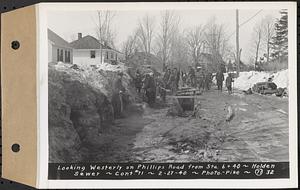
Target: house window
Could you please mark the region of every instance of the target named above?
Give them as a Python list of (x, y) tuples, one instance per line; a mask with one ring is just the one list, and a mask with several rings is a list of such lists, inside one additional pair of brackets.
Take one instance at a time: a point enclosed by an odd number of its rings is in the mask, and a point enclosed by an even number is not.
[(70, 51), (65, 51), (65, 61), (66, 63), (70, 63)]
[(96, 53), (93, 49), (91, 52), (90, 50), (90, 58), (95, 58), (96, 57)]
[(58, 48), (57, 50), (57, 61), (59, 61), (59, 54), (60, 50)]
[(63, 50), (60, 50), (60, 57), (59, 61), (62, 61), (63, 63)]
[(114, 57), (114, 53), (112, 51), (111, 55), (111, 59), (115, 58)]
[(68, 59), (68, 54), (66, 50), (65, 51), (65, 62), (69, 63), (67, 62), (69, 62)]
[(109, 59), (109, 55), (107, 50), (106, 52), (106, 57), (107, 61)]
[(70, 55), (70, 51), (68, 51), (68, 62), (71, 62), (71, 60), (70, 57), (71, 59)]

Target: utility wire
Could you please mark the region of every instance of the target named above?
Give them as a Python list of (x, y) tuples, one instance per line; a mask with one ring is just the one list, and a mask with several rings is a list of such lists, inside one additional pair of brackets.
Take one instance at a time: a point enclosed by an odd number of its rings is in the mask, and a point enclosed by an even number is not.
[(248, 22), (256, 16), (262, 11), (264, 10), (262, 9), (260, 10), (254, 15), (250, 18), (238, 26), (240, 27), (247, 23)]
[[(261, 12), (264, 10), (262, 9), (257, 12), (251, 17), (245, 21), (241, 24), (238, 26), (240, 27), (244, 25), (254, 18), (255, 17)], [(236, 29), (232, 34), (229, 35), (228, 39), (236, 33)]]

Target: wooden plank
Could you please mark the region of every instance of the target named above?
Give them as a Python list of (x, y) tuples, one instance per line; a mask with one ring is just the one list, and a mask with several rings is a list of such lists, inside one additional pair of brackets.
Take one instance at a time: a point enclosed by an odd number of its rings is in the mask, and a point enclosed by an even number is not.
[(168, 98), (200, 98), (203, 96), (165, 96)]

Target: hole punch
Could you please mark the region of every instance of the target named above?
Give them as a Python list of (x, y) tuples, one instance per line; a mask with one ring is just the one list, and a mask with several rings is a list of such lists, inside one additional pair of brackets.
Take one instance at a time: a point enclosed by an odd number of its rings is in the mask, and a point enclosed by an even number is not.
[(11, 44), (12, 49), (16, 50), (19, 49), (20, 45), (19, 41), (13, 41)]
[(18, 144), (13, 144), (11, 148), (13, 152), (15, 152), (16, 153), (20, 151), (20, 145)]

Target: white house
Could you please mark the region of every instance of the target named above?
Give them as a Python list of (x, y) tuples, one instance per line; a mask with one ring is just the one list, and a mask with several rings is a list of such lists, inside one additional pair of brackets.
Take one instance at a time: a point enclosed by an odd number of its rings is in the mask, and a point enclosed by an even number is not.
[(48, 30), (48, 62), (55, 63), (59, 62), (59, 61), (67, 63), (72, 63), (73, 61), (73, 49), (69, 43), (55, 33), (49, 29)]
[(82, 37), (82, 33), (78, 33), (78, 39), (70, 43), (73, 49), (73, 63), (78, 64), (99, 64), (104, 62), (114, 64), (121, 60), (124, 60), (124, 54), (106, 45), (101, 44), (95, 37), (89, 35)]

